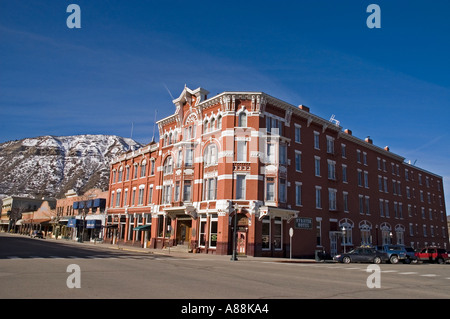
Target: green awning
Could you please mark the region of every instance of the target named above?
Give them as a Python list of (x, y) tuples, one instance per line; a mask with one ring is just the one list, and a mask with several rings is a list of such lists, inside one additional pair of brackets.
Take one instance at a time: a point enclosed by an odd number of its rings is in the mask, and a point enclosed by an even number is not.
[(133, 230), (138, 231), (142, 231), (149, 230), (151, 228), (151, 224), (147, 224), (145, 225), (141, 225), (133, 228)]

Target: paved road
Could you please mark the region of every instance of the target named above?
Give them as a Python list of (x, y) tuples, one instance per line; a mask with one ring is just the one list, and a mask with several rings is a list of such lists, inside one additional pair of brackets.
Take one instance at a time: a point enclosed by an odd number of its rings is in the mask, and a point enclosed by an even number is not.
[[(159, 299), (175, 298), (186, 299), (306, 299), (364, 299), (379, 298), (384, 299), (397, 298), (404, 299), (417, 298), (448, 299), (450, 295), (450, 264), (443, 265), (423, 264), (410, 265), (396, 264), (384, 264), (380, 266), (380, 288), (368, 288), (367, 281), (372, 272), (367, 272), (368, 264), (352, 264), (348, 265), (329, 263), (291, 262), (287, 260), (264, 258), (241, 258), (237, 262), (230, 261), (230, 256), (213, 256), (197, 254), (149, 252), (112, 249), (109, 245), (94, 245), (51, 240), (32, 239), (24, 236), (0, 233), (0, 299), (42, 298), (47, 299), (78, 299), (107, 298), (126, 299), (130, 298)], [(67, 280), (73, 273), (67, 267), (74, 264), (80, 267), (80, 288), (68, 288)]]

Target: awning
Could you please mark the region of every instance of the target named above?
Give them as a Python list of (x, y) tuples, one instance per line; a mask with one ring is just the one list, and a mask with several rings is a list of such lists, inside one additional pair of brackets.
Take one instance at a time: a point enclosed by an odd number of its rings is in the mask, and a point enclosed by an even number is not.
[(141, 225), (133, 228), (133, 230), (138, 231), (142, 231), (149, 230), (151, 228), (151, 224), (147, 224), (145, 225)]
[(299, 211), (295, 210), (281, 208), (268, 206), (267, 207), (263, 206), (264, 207), (260, 207), (260, 214), (259, 219), (262, 220), (265, 216), (278, 217), (279, 217), (284, 220), (287, 220), (288, 223), (293, 219), (298, 217)]
[(22, 220), (22, 224), (41, 224), (48, 223), (52, 220), (50, 219), (25, 219), (27, 220)]

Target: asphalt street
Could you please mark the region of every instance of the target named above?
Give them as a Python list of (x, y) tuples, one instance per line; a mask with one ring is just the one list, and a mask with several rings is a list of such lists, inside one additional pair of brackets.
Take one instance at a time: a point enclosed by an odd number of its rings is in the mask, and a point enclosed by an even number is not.
[[(324, 263), (301, 260), (244, 257), (232, 262), (229, 256), (219, 256), (139, 249), (119, 247), (104, 244), (76, 243), (62, 240), (34, 239), (25, 236), (0, 233), (0, 299), (190, 299), (198, 300), (225, 299), (416, 299), (448, 299), (450, 295), (450, 264), (441, 265), (431, 264), (382, 264), (378, 270), (368, 270), (369, 264), (350, 264)], [(70, 282), (77, 282), (79, 287), (70, 287)], [(371, 283), (378, 283), (379, 287), (369, 287)], [(73, 270), (74, 264), (79, 271)]]

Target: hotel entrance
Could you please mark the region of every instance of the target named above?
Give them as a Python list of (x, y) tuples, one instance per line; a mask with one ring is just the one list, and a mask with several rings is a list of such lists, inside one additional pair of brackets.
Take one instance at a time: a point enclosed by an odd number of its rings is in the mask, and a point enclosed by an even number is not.
[(179, 245), (189, 245), (191, 237), (192, 231), (192, 220), (189, 216), (188, 218), (184, 217), (181, 217), (177, 218), (176, 239), (176, 244)]

